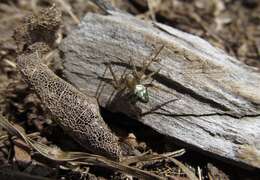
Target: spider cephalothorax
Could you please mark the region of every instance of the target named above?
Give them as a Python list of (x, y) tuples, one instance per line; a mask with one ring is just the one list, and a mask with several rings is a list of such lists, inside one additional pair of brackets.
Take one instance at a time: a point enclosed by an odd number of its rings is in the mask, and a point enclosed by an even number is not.
[(110, 62), (108, 65), (108, 67), (112, 75), (114, 82), (113, 81), (113, 86), (119, 91), (128, 90), (131, 98), (135, 101), (139, 101), (143, 103), (147, 103), (149, 100), (149, 95), (147, 87), (153, 84), (151, 83), (146, 83), (147, 80), (151, 78), (154, 74), (158, 73), (160, 69), (157, 70), (157, 71), (146, 74), (146, 72), (151, 64), (153, 62), (158, 61), (157, 58), (159, 54), (162, 50), (164, 47), (163, 45), (156, 53), (153, 58), (152, 58), (148, 61), (144, 61), (141, 69), (138, 71), (135, 65), (132, 60), (133, 59), (130, 59), (130, 63), (132, 67), (132, 72), (125, 74), (124, 72), (121, 76), (119, 80), (112, 69)]

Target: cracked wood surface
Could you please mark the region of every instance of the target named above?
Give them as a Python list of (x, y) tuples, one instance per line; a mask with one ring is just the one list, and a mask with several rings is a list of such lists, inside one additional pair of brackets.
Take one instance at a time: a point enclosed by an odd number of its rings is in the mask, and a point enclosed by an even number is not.
[[(63, 72), (65, 78), (83, 92), (97, 97), (100, 105), (114, 112), (121, 112), (151, 127), (160, 133), (180, 140), (185, 144), (207, 153), (231, 160), (235, 163), (244, 167), (255, 167), (260, 168), (260, 96), (258, 92), (260, 88), (260, 74), (253, 69), (241, 63), (221, 50), (213, 47), (203, 39), (158, 23), (146, 22), (124, 14), (116, 13), (108, 16), (89, 14), (83, 19), (79, 27), (70, 34), (62, 43), (60, 47), (64, 68)], [(125, 70), (130, 73), (132, 69), (129, 63), (130, 57), (140, 69), (144, 60), (148, 60), (163, 44), (165, 46), (159, 55), (160, 63), (152, 63), (148, 72), (156, 71), (160, 67), (160, 72), (153, 76), (153, 84), (157, 86), (149, 88), (150, 100), (147, 104), (139, 103), (132, 105), (128, 98), (116, 91), (111, 84), (112, 76), (106, 68), (106, 63), (110, 62), (118, 78)]]

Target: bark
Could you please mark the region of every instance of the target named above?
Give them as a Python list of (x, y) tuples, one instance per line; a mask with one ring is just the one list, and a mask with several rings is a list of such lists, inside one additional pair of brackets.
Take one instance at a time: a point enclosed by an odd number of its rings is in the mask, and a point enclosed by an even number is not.
[[(120, 112), (134, 118), (161, 133), (170, 137), (176, 138), (185, 144), (229, 160), (245, 167), (253, 167), (260, 168), (260, 95), (258, 91), (260, 87), (260, 77), (257, 71), (241, 63), (236, 59), (228, 55), (223, 51), (212, 46), (206, 41), (198, 37), (158, 23), (143, 21), (126, 14), (113, 13), (108, 16), (93, 14), (86, 15), (78, 28), (65, 38), (60, 46), (64, 68), (63, 72), (65, 78), (79, 89), (91, 96), (96, 96), (100, 105), (114, 112)], [(128, 91), (118, 91), (113, 87), (111, 74), (106, 65), (110, 62), (118, 79), (126, 70), (126, 74), (134, 71), (129, 62), (130, 58), (140, 71), (144, 61), (151, 59), (162, 46), (164, 47), (158, 56), (159, 61), (151, 64), (146, 73), (155, 72), (159, 67), (161, 71), (152, 77), (152, 86), (148, 88), (150, 99), (148, 103), (139, 103), (133, 104), (127, 95)]]

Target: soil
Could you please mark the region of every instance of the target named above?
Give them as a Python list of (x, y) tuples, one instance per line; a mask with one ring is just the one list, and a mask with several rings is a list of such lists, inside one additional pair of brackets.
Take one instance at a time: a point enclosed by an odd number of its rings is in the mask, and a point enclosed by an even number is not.
[[(57, 44), (76, 27), (80, 19), (88, 12), (103, 13), (100, 9), (89, 1), (73, 0), (64, 1), (56, 0), (0, 0), (0, 112), (8, 119), (23, 129), (27, 134), (36, 133), (38, 141), (51, 146), (57, 146), (64, 150), (73, 150), (82, 151), (81, 147), (65, 134), (52, 120), (50, 115), (39, 99), (23, 80), (16, 67), (16, 58), (19, 50), (13, 38), (14, 32), (18, 25), (23, 23), (25, 17), (32, 13), (37, 14), (43, 8), (50, 7), (55, 3), (57, 8), (62, 11), (62, 26), (59, 33), (60, 37), (56, 40)], [(151, 19), (204, 38), (214, 45), (222, 49), (246, 64), (254, 67), (260, 71), (260, 2), (256, 0), (214, 0), (210, 1), (204, 0), (131, 0), (111, 0), (115, 6), (140, 18)], [(80, 172), (72, 168), (62, 168), (56, 163), (33, 154), (30, 154), (27, 145), (6, 137), (6, 132), (0, 129), (0, 177), (4, 180), (3, 171), (20, 172), (25, 174), (17, 174), (17, 177), (22, 177), (26, 174), (53, 179), (77, 179), (81, 178), (90, 179), (127, 179), (124, 175), (94, 166), (90, 166), (88, 173), (82, 173), (83, 166)], [(259, 179), (259, 171), (243, 169), (236, 166), (204, 155), (200, 152), (188, 149), (186, 155), (176, 158), (197, 175), (201, 168), (201, 179)], [(136, 146), (141, 151), (149, 151), (163, 153), (168, 151), (167, 137), (162, 136), (151, 129), (122, 115), (113, 114), (102, 108), (102, 115), (112, 128), (125, 132), (125, 138), (132, 132), (133, 141), (138, 141)], [(165, 160), (139, 166), (144, 169), (163, 176), (167, 175), (174, 179), (188, 179), (178, 166)], [(60, 72), (61, 66), (54, 46), (52, 55), (46, 63), (58, 75), (62, 77)], [(174, 145), (176, 149), (184, 148), (176, 141)], [(153, 142), (161, 142), (156, 144)]]

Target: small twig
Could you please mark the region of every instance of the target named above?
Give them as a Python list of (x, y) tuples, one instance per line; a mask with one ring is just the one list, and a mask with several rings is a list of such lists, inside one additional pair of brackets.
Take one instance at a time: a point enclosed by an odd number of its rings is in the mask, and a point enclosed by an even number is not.
[(124, 163), (122, 164), (126, 164), (128, 165), (134, 163), (140, 162), (149, 161), (159, 160), (166, 159), (166, 157), (177, 157), (183, 155), (185, 153), (185, 149), (180, 149), (180, 150), (172, 152), (161, 154), (153, 155), (155, 154), (149, 155), (137, 156), (131, 157), (133, 158), (128, 158), (120, 162)]
[(183, 172), (192, 180), (199, 180), (194, 173), (189, 170), (185, 165), (176, 159), (175, 159), (171, 157), (166, 158), (170, 160), (171, 160), (171, 161), (179, 167), (180, 167)]
[(91, 1), (95, 4), (103, 11), (108, 14), (111, 14), (111, 12), (115, 11), (113, 12), (120, 11), (114, 7), (113, 6), (108, 0), (89, 0)]
[(58, 162), (64, 162), (81, 165), (92, 165), (104, 167), (118, 171), (123, 173), (130, 174), (136, 177), (144, 179), (149, 179), (162, 180), (166, 178), (164, 178), (146, 171), (131, 167), (115, 161), (110, 160), (102, 156), (81, 152), (65, 152), (58, 148), (52, 148), (48, 146), (33, 140), (26, 135), (15, 127), (6, 119), (1, 115), (0, 116), (0, 126), (1, 126), (11, 134), (21, 138), (34, 149), (42, 155), (47, 158)]
[(198, 165), (198, 174), (199, 180), (202, 180), (202, 170)]
[(56, 1), (63, 7), (66, 12), (67, 10), (67, 12), (72, 18), (75, 22), (77, 24), (81, 23), (80, 22), (79, 18), (74, 14), (70, 5), (65, 2), (65, 0), (54, 0)]
[(15, 170), (5, 169), (1, 169), (0, 172), (0, 179), (9, 179), (9, 180), (14, 179), (18, 179), (35, 180), (51, 180), (50, 178), (42, 177), (21, 172)]
[(3, 59), (4, 62), (8, 65), (15, 69), (17, 67), (15, 63), (7, 59)]

